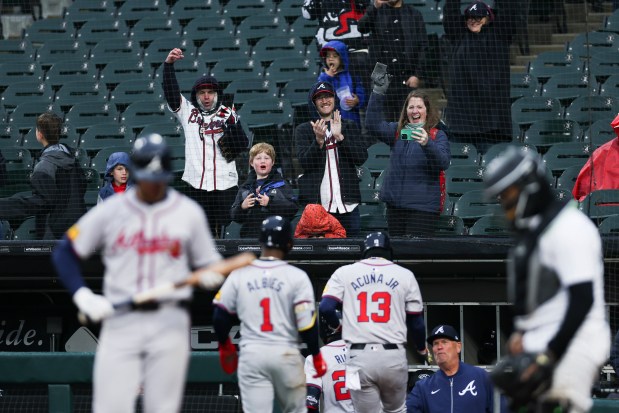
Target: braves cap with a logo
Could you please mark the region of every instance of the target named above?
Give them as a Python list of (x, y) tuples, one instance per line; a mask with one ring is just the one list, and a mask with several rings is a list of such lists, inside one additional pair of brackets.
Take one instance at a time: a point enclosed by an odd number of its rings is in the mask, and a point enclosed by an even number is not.
[(481, 1), (476, 1), (469, 5), (466, 9), (464, 13), (465, 17), (469, 18), (470, 17), (489, 17), (490, 20), (493, 20), (493, 12), (489, 6), (485, 3)]
[(335, 92), (332, 84), (328, 82), (322, 81), (317, 83), (314, 87), (314, 91), (312, 95), (312, 100), (314, 100), (319, 96), (323, 94), (327, 94), (331, 96), (335, 96)]
[(443, 325), (439, 325), (433, 328), (431, 335), (428, 336), (427, 339), (428, 344), (432, 345), (433, 341), (438, 338), (446, 338), (453, 341), (461, 341), (458, 333), (456, 329), (449, 325)]

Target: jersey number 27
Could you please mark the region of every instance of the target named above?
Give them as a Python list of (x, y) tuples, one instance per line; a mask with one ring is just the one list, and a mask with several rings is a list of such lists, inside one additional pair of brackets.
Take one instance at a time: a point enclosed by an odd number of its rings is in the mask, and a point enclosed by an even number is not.
[[(368, 322), (370, 321), (378, 323), (385, 323), (390, 321), (390, 309), (391, 297), (390, 293), (382, 291), (377, 291), (368, 296), (368, 292), (362, 292), (358, 294), (357, 299), (359, 302), (359, 314), (357, 320), (359, 322)], [(376, 303), (378, 311), (368, 314), (368, 298), (373, 303)]]

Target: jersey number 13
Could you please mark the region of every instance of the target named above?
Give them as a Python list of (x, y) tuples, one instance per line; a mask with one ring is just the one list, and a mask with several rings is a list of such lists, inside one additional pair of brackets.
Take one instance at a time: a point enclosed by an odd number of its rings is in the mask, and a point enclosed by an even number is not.
[[(357, 322), (368, 322), (370, 321), (378, 323), (387, 323), (390, 319), (390, 310), (391, 296), (389, 292), (379, 291), (369, 294), (366, 292), (362, 292), (357, 295), (357, 299), (359, 302), (359, 314), (357, 318)], [(376, 312), (368, 313), (368, 299), (372, 303), (376, 303)]]

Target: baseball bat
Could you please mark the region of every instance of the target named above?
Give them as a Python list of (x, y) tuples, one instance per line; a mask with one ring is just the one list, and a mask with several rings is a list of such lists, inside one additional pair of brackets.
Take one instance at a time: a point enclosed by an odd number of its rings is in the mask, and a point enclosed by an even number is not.
[[(162, 298), (180, 288), (187, 286), (198, 286), (201, 274), (205, 272), (215, 272), (227, 276), (234, 270), (247, 266), (255, 259), (255, 255), (248, 252), (244, 252), (227, 258), (201, 269), (192, 272), (190, 276), (183, 280), (175, 282), (168, 282), (156, 287), (135, 294), (129, 301), (118, 303), (113, 305), (115, 309), (129, 308)], [(87, 324), (88, 320), (87, 316), (81, 312), (78, 312), (78, 319), (83, 324)]]

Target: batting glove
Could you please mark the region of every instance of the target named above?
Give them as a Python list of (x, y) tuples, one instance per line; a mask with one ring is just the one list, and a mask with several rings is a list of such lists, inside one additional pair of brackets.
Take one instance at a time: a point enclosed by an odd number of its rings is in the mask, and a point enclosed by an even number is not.
[(313, 361), (314, 367), (316, 371), (316, 375), (312, 377), (317, 378), (321, 377), (326, 374), (327, 370), (327, 365), (323, 358), (321, 353), (320, 352), (314, 355), (313, 356)]
[(114, 313), (114, 309), (111, 303), (104, 296), (95, 294), (87, 287), (82, 287), (77, 290), (73, 296), (73, 301), (78, 308), (80, 312), (86, 316), (91, 322), (98, 322), (110, 316)]
[(238, 364), (238, 357), (236, 348), (229, 336), (225, 342), (219, 344), (219, 351), (220, 363), (223, 369), (226, 374), (231, 374), (235, 372), (237, 368)]
[(201, 288), (209, 290), (213, 290), (217, 288), (222, 285), (225, 280), (225, 276), (221, 274), (214, 271), (210, 271), (206, 270), (199, 273), (199, 284)]

